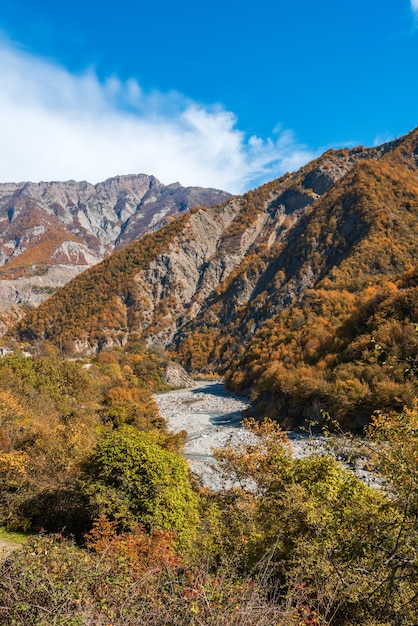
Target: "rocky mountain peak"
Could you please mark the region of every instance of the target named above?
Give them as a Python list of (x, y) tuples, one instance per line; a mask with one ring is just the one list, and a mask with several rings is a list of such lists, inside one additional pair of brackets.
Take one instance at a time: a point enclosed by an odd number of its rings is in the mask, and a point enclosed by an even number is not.
[(150, 231), (160, 228), (169, 217), (198, 205), (208, 205), (227, 199), (231, 195), (223, 191), (198, 188), (183, 188), (178, 182), (165, 187), (156, 177), (143, 174), (112, 177), (94, 185), (86, 181), (65, 181), (10, 183), (0, 184), (0, 304), (24, 304), (36, 305), (78, 273), (99, 262), (116, 248), (127, 244)]
[[(188, 370), (226, 374), (227, 384), (239, 392), (252, 392), (258, 415), (279, 418), (287, 427), (300, 419), (322, 420), (321, 408), (342, 420), (341, 424), (360, 429), (376, 408), (387, 411), (412, 405), (416, 371), (418, 292), (416, 284), (416, 260), (418, 256), (418, 130), (405, 137), (379, 147), (332, 150), (298, 170), (240, 196), (233, 197), (212, 206), (185, 211), (158, 230), (114, 252), (101, 263), (83, 273), (37, 309), (30, 312), (16, 330), (18, 339), (51, 341), (69, 351), (93, 352), (139, 340), (166, 347)], [(185, 205), (197, 190), (164, 188), (160, 193), (167, 208), (174, 192)], [(140, 221), (127, 220), (117, 242), (136, 233)], [(155, 220), (158, 197), (151, 188), (144, 196), (142, 207), (152, 207)], [(74, 254), (75, 243), (67, 251)]]
[[(316, 280), (317, 273), (307, 262), (301, 267), (299, 261), (304, 253), (291, 254), (286, 260), (281, 251), (284, 244), (304, 238), (305, 218), (360, 162), (375, 162), (396, 146), (392, 144), (381, 147), (330, 150), (298, 171), (284, 176), (255, 190), (219, 203), (209, 208), (196, 210), (192, 213), (179, 231), (167, 240), (160, 254), (155, 254), (148, 264), (138, 266), (128, 281), (122, 300), (123, 318), (130, 320), (130, 310), (135, 311), (135, 328), (130, 328), (130, 321), (123, 332), (118, 330), (119, 341), (125, 341), (131, 331), (139, 332), (151, 342), (167, 345), (177, 336), (181, 337), (184, 328), (204, 314), (223, 324), (242, 306), (255, 299), (268, 288), (279, 271), (289, 274), (286, 288), (278, 299), (274, 295), (275, 307), (301, 293)], [(222, 192), (193, 188), (183, 188), (175, 184), (164, 187), (157, 180), (146, 177), (134, 178), (135, 191), (130, 176), (107, 180), (99, 185), (108, 193), (118, 187), (117, 203), (105, 210), (119, 217), (120, 232), (112, 244), (119, 249), (142, 234), (147, 212), (151, 216), (147, 223), (149, 232), (159, 227), (169, 208), (176, 206), (178, 211), (199, 204), (209, 204), (222, 199)], [(88, 219), (96, 237), (103, 226), (103, 208), (100, 201), (94, 213), (95, 223), (83, 206), (84, 222), (78, 213), (79, 223), (87, 229)], [(114, 223), (109, 218), (106, 224), (107, 232), (101, 241), (110, 241), (114, 233)], [(136, 206), (138, 188), (142, 194), (140, 212)], [(99, 284), (101, 266), (92, 275)], [(222, 300), (221, 315), (217, 310), (219, 296)], [(80, 229), (72, 233), (79, 235)]]

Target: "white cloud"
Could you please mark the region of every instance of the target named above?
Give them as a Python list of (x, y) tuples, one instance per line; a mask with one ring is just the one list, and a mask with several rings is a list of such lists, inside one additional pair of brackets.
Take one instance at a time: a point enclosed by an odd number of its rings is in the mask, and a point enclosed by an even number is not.
[(418, 0), (411, 0), (411, 7), (414, 12), (418, 12)]
[(123, 83), (115, 76), (101, 83), (93, 70), (75, 76), (63, 68), (15, 49), (7, 43), (0, 46), (0, 181), (6, 182), (73, 179), (97, 182), (118, 174), (139, 173), (153, 174), (166, 184), (178, 180), (184, 185), (210, 186), (240, 192), (301, 165), (315, 156), (305, 147), (298, 145), (290, 131), (277, 130), (275, 139), (248, 138), (238, 129), (235, 115), (219, 106), (205, 107), (177, 93), (144, 93), (134, 79)]

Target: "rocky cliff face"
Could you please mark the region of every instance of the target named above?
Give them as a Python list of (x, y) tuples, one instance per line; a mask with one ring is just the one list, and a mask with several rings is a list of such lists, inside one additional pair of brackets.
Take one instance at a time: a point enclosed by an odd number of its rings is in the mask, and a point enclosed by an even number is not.
[[(256, 297), (274, 277), (279, 268), (274, 264), (279, 249), (298, 226), (306, 212), (317, 204), (358, 162), (380, 158), (388, 149), (389, 144), (380, 148), (330, 151), (295, 173), (286, 175), (256, 190), (211, 207), (193, 210), (178, 227), (162, 229), (157, 236), (150, 235), (139, 245), (121, 250), (104, 265), (98, 265), (67, 287), (66, 291), (50, 299), (46, 308), (42, 307), (28, 319), (26, 337), (40, 336), (53, 340), (63, 332), (67, 341), (74, 341), (77, 349), (95, 350), (102, 347), (126, 342), (129, 337), (139, 335), (149, 342), (167, 346), (176, 338), (177, 345), (189, 325), (206, 314), (205, 324), (223, 324), (234, 315), (240, 306)], [(136, 231), (142, 221), (131, 209), (137, 200), (128, 202), (129, 193), (144, 194), (141, 206), (147, 206), (147, 198), (155, 210), (155, 196), (158, 186), (153, 178), (134, 187), (129, 178), (125, 183), (129, 188), (121, 195), (115, 195), (115, 181), (108, 181), (99, 187), (98, 196), (112, 197), (112, 203), (123, 216), (126, 225), (117, 239), (113, 238), (117, 229), (109, 219), (116, 214), (107, 212), (103, 222), (95, 215), (94, 221), (84, 206), (74, 208), (74, 238), (90, 223), (90, 235), (97, 242), (96, 249), (113, 240), (119, 245), (126, 233)], [(80, 327), (77, 319), (89, 320), (93, 314), (94, 328), (90, 331)], [(107, 274), (123, 276), (123, 281), (107, 284)], [(301, 283), (302, 288), (312, 283), (308, 267)], [(172, 194), (176, 189), (164, 188), (161, 195)], [(221, 306), (218, 299), (221, 291), (223, 295)], [(100, 228), (105, 232), (99, 241)], [(53, 320), (60, 318), (59, 327)], [(108, 234), (113, 227), (113, 236)]]
[[(140, 269), (134, 278), (142, 296), (135, 302), (135, 330), (150, 343), (178, 347), (188, 341), (189, 333), (200, 327), (224, 329), (253, 302), (255, 308), (250, 308), (246, 315), (245, 323), (255, 329), (258, 323), (251, 317), (258, 308), (257, 296), (270, 292), (268, 310), (264, 318), (294, 299), (317, 281), (321, 270), (311, 268), (308, 262), (303, 264), (303, 252), (289, 249), (291, 242), (303, 242), (306, 221), (313, 208), (320, 205), (321, 199), (360, 162), (380, 159), (394, 143), (375, 149), (359, 149), (328, 152), (296, 173), (285, 176), (241, 197), (233, 199), (224, 204), (194, 213), (182, 230), (162, 254), (158, 256), (146, 267)], [(288, 270), (289, 278), (283, 290), (277, 292), (277, 276)]]
[(184, 188), (178, 183), (166, 186), (152, 176), (142, 175), (131, 175), (112, 178), (96, 185), (77, 181), (37, 183), (0, 184), (0, 305), (15, 305), (22, 304), (37, 305), (79, 273), (97, 263), (116, 249), (122, 247), (147, 233), (162, 227), (172, 216), (200, 205), (207, 206), (226, 200), (231, 194), (217, 190), (192, 187)]

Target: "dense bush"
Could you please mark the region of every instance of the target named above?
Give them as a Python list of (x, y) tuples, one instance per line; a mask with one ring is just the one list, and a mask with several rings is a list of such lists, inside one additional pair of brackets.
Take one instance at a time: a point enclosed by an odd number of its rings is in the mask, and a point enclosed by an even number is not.
[[(416, 477), (416, 411), (408, 411), (385, 420), (379, 415), (370, 430), (376, 455), (374, 462), (388, 482), (384, 490), (368, 487), (330, 457), (317, 454), (300, 460), (292, 457), (287, 439), (274, 423), (248, 424), (256, 439), (238, 450), (228, 449), (218, 452), (218, 460), (229, 478), (235, 477), (235, 485), (215, 494), (203, 489), (200, 493), (200, 527), (193, 540), (179, 544), (174, 531), (148, 529), (132, 523), (130, 531), (121, 532), (120, 523), (100, 515), (86, 539), (83, 549), (60, 537), (40, 536), (2, 563), (0, 571), (0, 618), (6, 623), (47, 625), (53, 616), (56, 624), (113, 624), (188, 625), (315, 626), (411, 626), (418, 621), (418, 606)], [(129, 469), (121, 457), (121, 476)], [(130, 428), (124, 427), (125, 435), (133, 436)]]
[[(244, 575), (263, 563), (266, 584), (279, 602), (285, 600), (296, 606), (303, 589), (304, 601), (320, 619), (320, 623), (346, 626), (354, 624), (390, 626), (416, 623), (418, 614), (418, 591), (415, 490), (416, 485), (405, 477), (417, 474), (415, 436), (413, 443), (406, 444), (403, 459), (408, 456), (407, 471), (404, 463), (391, 464), (392, 454), (395, 459), (402, 438), (407, 443), (412, 426), (418, 416), (407, 411), (406, 418), (408, 425), (400, 436), (397, 427), (387, 427), (385, 449), (376, 448), (382, 460), (381, 465), (394, 485), (406, 487), (401, 498), (389, 498), (385, 491), (367, 486), (331, 457), (317, 454), (301, 459), (293, 458), (287, 440), (274, 423), (250, 424), (257, 441), (238, 450), (228, 449), (217, 453), (227, 475), (236, 479), (235, 486), (227, 492), (211, 498), (206, 519), (208, 525), (207, 548), (216, 554), (219, 561), (226, 554), (236, 562)], [(375, 426), (383, 434), (379, 420)]]
[(62, 626), (118, 625), (129, 626), (198, 626), (202, 625), (233, 626), (299, 626), (303, 623), (319, 626), (319, 621), (302, 622), (302, 616), (308, 618), (311, 614), (308, 607), (276, 606), (268, 597), (262, 581), (252, 578), (238, 579), (233, 569), (210, 573), (203, 562), (193, 568), (185, 569), (179, 558), (175, 556), (170, 545), (170, 537), (157, 532), (148, 538), (138, 529), (135, 534), (114, 536), (108, 535), (87, 551), (57, 537), (45, 536), (33, 540), (26, 547), (0, 566), (0, 621), (5, 624), (19, 624), (23, 626), (49, 626), (53, 623)]
[(125, 426), (103, 434), (100, 438), (85, 466), (83, 479), (93, 508), (112, 519), (118, 520), (123, 528), (129, 528), (136, 523), (140, 523), (149, 529), (176, 530), (181, 537), (185, 536), (195, 528), (197, 523), (197, 500), (191, 489), (186, 461), (177, 454), (164, 449), (158, 443), (158, 436), (138, 431), (131, 427)]
[(167, 388), (161, 379), (162, 359), (137, 346), (129, 352), (116, 351), (100, 354), (86, 369), (81, 362), (69, 361), (56, 356), (25, 358), (16, 355), (0, 359), (0, 523), (14, 529), (37, 530), (41, 528), (54, 532), (74, 533), (78, 538), (90, 527), (93, 515), (82, 487), (83, 480), (81, 468), (91, 454), (101, 431), (109, 432), (128, 423), (140, 431), (158, 430), (160, 434), (157, 439), (162, 446), (175, 451), (181, 444), (181, 439), (165, 434), (165, 423), (159, 414), (151, 392)]

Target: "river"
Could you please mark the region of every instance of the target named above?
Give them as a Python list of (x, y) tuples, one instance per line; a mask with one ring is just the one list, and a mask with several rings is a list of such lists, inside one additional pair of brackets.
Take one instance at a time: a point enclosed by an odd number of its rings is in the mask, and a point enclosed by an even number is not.
[[(242, 411), (249, 406), (249, 400), (231, 394), (225, 390), (222, 383), (203, 381), (196, 383), (194, 388), (179, 389), (154, 396), (161, 414), (167, 421), (169, 429), (175, 433), (185, 430), (188, 434), (183, 455), (189, 460), (192, 471), (201, 478), (202, 482), (213, 489), (218, 489), (222, 484), (219, 474), (216, 470), (212, 453), (213, 448), (222, 448), (228, 445), (236, 446), (242, 444), (254, 442), (255, 436), (241, 426)], [(341, 457), (342, 446), (348, 444), (344, 439), (339, 446), (334, 439), (334, 451), (330, 445), (330, 441), (319, 435), (308, 437), (302, 433), (289, 432), (288, 436), (291, 444), (294, 456), (300, 458), (315, 452), (330, 453), (344, 461)], [(379, 481), (366, 469), (368, 459), (360, 459), (354, 464), (346, 464), (356, 475), (369, 484), (378, 485)]]
[(217, 487), (219, 483), (219, 477), (214, 466), (214, 459), (212, 455), (212, 448), (222, 448), (229, 444), (236, 445), (243, 443), (250, 443), (254, 436), (241, 426), (242, 411), (249, 406), (248, 400), (231, 394), (225, 390), (221, 382), (198, 382), (194, 388), (175, 390), (154, 396), (158, 404), (161, 415), (167, 420), (169, 429), (175, 433), (184, 430), (188, 432), (184, 455), (188, 460), (192, 470), (202, 479), (203, 483), (213, 488)]

